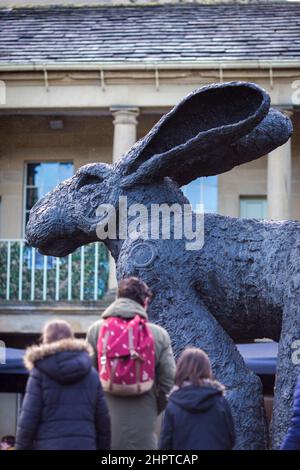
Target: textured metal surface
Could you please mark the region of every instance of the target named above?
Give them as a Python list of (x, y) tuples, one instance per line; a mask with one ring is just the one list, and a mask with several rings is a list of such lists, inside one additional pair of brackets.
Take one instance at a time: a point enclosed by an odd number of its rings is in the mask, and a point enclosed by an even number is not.
[[(169, 331), (176, 355), (189, 344), (204, 348), (211, 358), (216, 376), (228, 389), (228, 398), (232, 406), (237, 434), (237, 448), (258, 449), (266, 447), (268, 438), (263, 405), (261, 381), (246, 366), (232, 340), (265, 337), (279, 340), (282, 321), (284, 333), (280, 340), (276, 406), (274, 418), (275, 442), (279, 442), (287, 428), (291, 406), (292, 392), (297, 370), (290, 362), (291, 341), (299, 335), (299, 270), (298, 263), (300, 242), (298, 222), (273, 222), (237, 219), (213, 214), (205, 214), (204, 247), (196, 251), (187, 251), (184, 239), (156, 240), (127, 239), (105, 240), (106, 244), (116, 260), (118, 278), (133, 275), (141, 277), (149, 284), (155, 295), (149, 311), (151, 319), (160, 323)], [(129, 206), (134, 203), (144, 204), (149, 209), (152, 204), (183, 204), (187, 202), (179, 187), (199, 176), (222, 173), (239, 164), (258, 158), (287, 141), (293, 131), (290, 120), (277, 111), (269, 110), (269, 98), (265, 91), (253, 84), (236, 82), (209, 86), (195, 91), (181, 102), (167, 115), (115, 165), (99, 163), (87, 165), (78, 170), (75, 176), (61, 184), (33, 207), (27, 228), (27, 240), (43, 253), (64, 256), (83, 244), (96, 240), (96, 224), (103, 223), (94, 215), (97, 204), (109, 203), (117, 207), (119, 195), (127, 196)]]

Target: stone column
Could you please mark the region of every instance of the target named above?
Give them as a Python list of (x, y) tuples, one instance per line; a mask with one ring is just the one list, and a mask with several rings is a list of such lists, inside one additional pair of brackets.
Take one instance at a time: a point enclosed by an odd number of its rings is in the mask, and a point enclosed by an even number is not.
[(127, 152), (132, 145), (136, 142), (137, 138), (137, 124), (138, 108), (130, 107), (112, 107), (111, 111), (114, 117), (114, 122), (113, 120), (114, 128), (113, 151), (113, 162), (116, 162), (123, 154)]
[[(290, 218), (291, 194), (291, 167), (292, 163), (291, 152), (291, 138), (285, 144), (276, 149), (268, 155), (268, 174), (267, 187), (268, 195), (267, 193), (268, 203), (268, 218), (274, 220), (286, 220)], [(292, 118), (292, 110), (281, 109), (282, 112)]]
[[(139, 113), (138, 108), (132, 107), (125, 107), (112, 107), (111, 111), (114, 117), (113, 123), (114, 125), (113, 150), (113, 163), (114, 163), (125, 154), (136, 141), (137, 139), (137, 117)], [(114, 289), (117, 287), (116, 272), (115, 261), (110, 254), (109, 265), (109, 289)]]

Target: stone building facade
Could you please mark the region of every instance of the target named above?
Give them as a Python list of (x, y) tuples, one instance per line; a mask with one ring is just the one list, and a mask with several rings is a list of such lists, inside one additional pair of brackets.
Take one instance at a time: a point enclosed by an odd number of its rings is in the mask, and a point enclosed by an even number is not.
[[(97, 161), (114, 162), (139, 138), (143, 137), (161, 116), (193, 89), (214, 82), (238, 80), (255, 82), (267, 90), (274, 106), (289, 114), (293, 121), (294, 133), (290, 141), (269, 155), (219, 176), (200, 179), (184, 190), (193, 202), (204, 202), (207, 210), (234, 217), (250, 217), (300, 220), (300, 2), (151, 2), (150, 6), (142, 2), (89, 2), (98, 4), (87, 6), (71, 5), (67, 6), (47, 5), (15, 8), (12, 0), (0, 10), (0, 297), (0, 332), (9, 346), (25, 346), (39, 332), (45, 320), (57, 314), (71, 321), (77, 333), (83, 334), (110, 298), (99, 294), (100, 276), (92, 280), (92, 289), (85, 289), (84, 282), (87, 276), (81, 256), (79, 263), (78, 285), (73, 288), (74, 274), (66, 271), (65, 287), (66, 297), (61, 297), (60, 284), (64, 267), (54, 261), (41, 261), (35, 253), (24, 254), (23, 240), (27, 214), (34, 201), (59, 181), (84, 164)], [(48, 298), (44, 280), (53, 270), (53, 297)], [(110, 260), (107, 287), (114, 288), (116, 284), (113, 265)], [(29, 294), (25, 296), (22, 282), (28, 274)], [(41, 279), (40, 297), (36, 294), (38, 279)], [(20, 256), (13, 265), (15, 251)]]

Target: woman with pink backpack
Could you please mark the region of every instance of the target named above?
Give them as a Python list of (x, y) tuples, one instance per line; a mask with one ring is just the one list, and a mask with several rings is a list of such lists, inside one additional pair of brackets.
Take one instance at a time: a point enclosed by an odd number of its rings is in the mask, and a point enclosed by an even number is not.
[(161, 327), (149, 322), (146, 311), (152, 294), (147, 285), (140, 279), (133, 277), (120, 281), (117, 298), (104, 312), (101, 319), (91, 326), (88, 332), (87, 339), (94, 349), (96, 361), (95, 365), (99, 371), (99, 375), (105, 394), (110, 413), (112, 432), (112, 450), (153, 450), (157, 448), (157, 440), (155, 431), (158, 416), (165, 408), (167, 401), (167, 396), (174, 383), (175, 369), (175, 362), (168, 333)]

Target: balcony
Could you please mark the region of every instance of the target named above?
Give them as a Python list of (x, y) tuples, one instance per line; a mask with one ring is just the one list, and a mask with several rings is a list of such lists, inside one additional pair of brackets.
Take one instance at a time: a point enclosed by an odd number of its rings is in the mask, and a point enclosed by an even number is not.
[(8, 240), (0, 239), (0, 303), (22, 303), (35, 302), (39, 303), (66, 302), (72, 303), (97, 301), (102, 299), (107, 290), (108, 276), (108, 253), (106, 247), (100, 242), (95, 243), (78, 248), (75, 252), (63, 258), (59, 258), (41, 255), (35, 248), (29, 247), (22, 239), (12, 239)]

